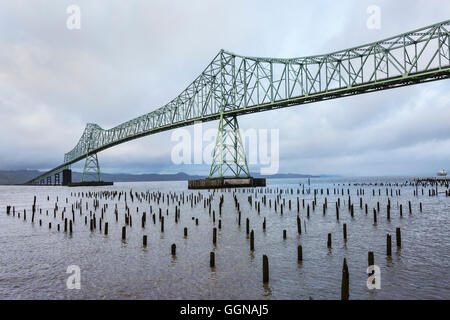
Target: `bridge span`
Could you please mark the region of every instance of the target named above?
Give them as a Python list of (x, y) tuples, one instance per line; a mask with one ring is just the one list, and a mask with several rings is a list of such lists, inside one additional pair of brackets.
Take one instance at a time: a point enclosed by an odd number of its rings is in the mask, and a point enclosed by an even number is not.
[(175, 98), (165, 105), (146, 114), (106, 130), (95, 124), (89, 122), (75, 147), (64, 155), (64, 160), (62, 164), (27, 182), (29, 184), (52, 184), (52, 176), (55, 183), (60, 183), (59, 175), (64, 170), (68, 175), (70, 165), (79, 161), (85, 159), (83, 181), (90, 179), (101, 181), (101, 176), (97, 153), (122, 143), (167, 130), (190, 125), (198, 121), (205, 122), (219, 119), (219, 128), (209, 177), (240, 176), (250, 176), (240, 135), (236, 133), (238, 128), (237, 116), (271, 110), (416, 84), (450, 78), (450, 19), (435, 24), (375, 42), (322, 55), (286, 59), (244, 56), (221, 50), (195, 80)]

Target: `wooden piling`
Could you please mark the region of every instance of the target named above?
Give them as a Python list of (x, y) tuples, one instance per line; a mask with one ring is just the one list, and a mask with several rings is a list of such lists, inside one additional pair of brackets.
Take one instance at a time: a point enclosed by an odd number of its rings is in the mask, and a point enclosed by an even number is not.
[(368, 266), (373, 266), (374, 264), (374, 253), (371, 251), (369, 251), (368, 254)]
[(269, 281), (269, 264), (268, 259), (266, 255), (263, 255), (263, 283), (268, 283)]
[(341, 292), (341, 300), (349, 300), (349, 274), (346, 258), (344, 258), (342, 273)]
[(400, 249), (401, 245), (401, 230), (400, 228), (396, 228), (396, 241), (397, 247), (399, 247)]
[(210, 253), (210, 266), (211, 268), (215, 267), (215, 254), (212, 250)]
[(391, 235), (389, 234), (387, 234), (387, 247), (386, 245), (387, 251), (386, 250), (387, 256), (391, 256), (392, 255), (392, 251), (391, 247), (392, 247)]
[[(374, 253), (371, 251), (369, 251), (368, 254), (368, 265), (369, 267), (374, 266)], [(375, 271), (374, 270), (370, 272), (369, 271), (368, 276), (372, 276), (373, 275)], [(375, 284), (375, 279), (373, 279), (372, 284)]]

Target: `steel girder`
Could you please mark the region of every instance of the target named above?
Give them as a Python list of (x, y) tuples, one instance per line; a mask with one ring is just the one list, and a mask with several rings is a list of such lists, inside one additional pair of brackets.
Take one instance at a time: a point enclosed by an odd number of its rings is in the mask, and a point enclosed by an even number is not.
[(98, 124), (88, 124), (76, 146), (64, 156), (64, 163), (29, 182), (36, 182), (50, 174), (61, 171), (69, 165), (85, 158), (92, 153), (96, 153), (121, 143), (159, 132), (193, 124), (197, 121), (210, 121), (219, 119), (221, 115), (226, 117), (258, 112), (369, 92), (443, 79), (450, 78), (450, 19), (439, 23), (376, 42), (323, 55), (287, 59), (244, 56), (221, 50), (201, 74), (178, 96), (163, 107), (104, 131)]

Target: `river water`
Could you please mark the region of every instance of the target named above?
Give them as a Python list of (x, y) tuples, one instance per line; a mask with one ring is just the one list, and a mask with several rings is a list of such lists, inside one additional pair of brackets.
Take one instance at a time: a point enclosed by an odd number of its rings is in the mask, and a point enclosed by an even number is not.
[[(450, 197), (446, 197), (444, 188), (440, 188), (438, 196), (429, 196), (429, 187), (419, 187), (419, 196), (413, 196), (415, 186), (400, 186), (409, 178), (363, 178), (312, 179), (309, 186), (306, 179), (268, 179), (268, 186), (255, 195), (250, 189), (216, 191), (210, 205), (215, 212), (215, 223), (203, 201), (212, 193), (207, 191), (187, 190), (187, 182), (152, 182), (116, 183), (113, 187), (73, 188), (54, 186), (0, 186), (0, 299), (340, 299), (343, 258), (347, 260), (350, 282), (350, 299), (450, 299), (450, 254), (449, 233)], [(126, 240), (122, 242), (122, 228), (125, 224), (125, 198), (99, 198), (99, 207), (94, 211), (93, 199), (78, 192), (123, 191), (127, 193), (127, 203), (132, 219), (132, 226), (127, 226)], [(185, 203), (180, 202), (180, 219), (175, 223), (175, 202), (151, 201), (130, 196), (130, 189), (133, 195), (157, 192), (176, 194), (180, 201), (184, 193)], [(380, 271), (380, 289), (368, 289), (367, 284), (368, 251), (374, 252), (374, 260)], [(66, 283), (71, 274), (66, 272), (69, 265), (79, 266), (81, 289), (68, 289)], [(72, 206), (81, 200), (82, 214), (76, 207), (72, 234), (63, 231), (62, 211), (66, 208), (65, 217), (72, 219)], [(268, 255), (271, 279), (267, 285), (262, 282), (262, 254)], [(254, 232), (255, 249), (251, 252), (245, 224), (247, 217)], [(259, 203), (266, 195), (267, 205), (260, 203), (260, 213), (248, 203), (248, 196)], [(389, 232), (392, 236), (392, 256), (386, 256), (386, 236)], [(191, 194), (204, 196), (193, 208), (188, 198)], [(297, 197), (300, 204), (299, 214), (303, 234), (297, 233)], [(94, 231), (90, 230), (89, 215), (96, 213), (97, 225)], [(100, 232), (98, 219), (104, 204), (108, 204)], [(220, 218), (222, 228), (217, 230), (217, 244), (213, 245), (212, 234)], [(401, 227), (402, 247), (396, 247), (396, 230)], [(237, 196), (241, 213), (241, 226), (232, 192)], [(391, 220), (386, 219), (387, 198), (391, 200)], [(33, 197), (37, 197), (34, 224), (31, 220)], [(348, 191), (354, 206), (354, 218), (348, 209)], [(165, 220), (162, 233), (158, 216), (160, 207)], [(303, 262), (297, 260), (297, 246), (303, 247)], [(340, 218), (336, 219), (335, 201), (340, 198)], [(209, 266), (211, 250), (215, 252), (215, 269)], [(373, 208), (377, 208), (377, 201), (380, 205), (376, 225), (373, 218)], [(8, 205), (14, 206), (15, 216), (5, 214)], [(221, 194), (224, 198), (222, 216), (218, 214)], [(317, 204), (313, 212), (314, 189), (318, 189)], [(145, 210), (147, 217), (144, 229), (141, 225), (141, 217)], [(326, 196), (328, 205), (325, 216), (321, 210)], [(327, 247), (327, 234), (332, 234), (332, 247)], [(398, 183), (398, 186), (380, 187), (380, 183)], [(108, 222), (110, 232), (104, 236), (104, 222)], [(343, 238), (343, 224), (347, 225), (347, 242)], [(143, 234), (148, 236), (148, 246), (142, 246)], [(156, 216), (156, 224), (151, 220), (150, 205)], [(362, 188), (363, 209), (359, 205), (359, 193)], [(273, 204), (278, 196), (280, 200), (276, 213)], [(171, 255), (171, 246), (176, 243), (176, 256)], [(279, 209), (284, 198), (285, 204), (282, 216)], [(117, 203), (118, 222), (113, 214)], [(311, 207), (309, 219), (306, 212), (308, 203)], [(189, 230), (186, 238), (183, 233), (185, 226)], [(266, 217), (266, 231), (261, 227)], [(292, 200), (292, 209), (288, 208), (288, 200)], [(56, 201), (58, 205), (55, 219), (54, 210)], [(411, 200), (412, 214), (407, 208)], [(283, 229), (288, 237), (283, 240)], [(400, 204), (404, 206), (400, 217)], [(26, 221), (22, 218), (26, 209)], [(367, 202), (368, 215), (364, 207)]]

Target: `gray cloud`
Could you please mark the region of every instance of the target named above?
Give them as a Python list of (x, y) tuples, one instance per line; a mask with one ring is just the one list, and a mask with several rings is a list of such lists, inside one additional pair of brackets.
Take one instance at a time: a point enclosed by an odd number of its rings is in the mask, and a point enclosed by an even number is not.
[[(64, 154), (76, 144), (87, 122), (94, 122), (107, 128), (155, 109), (172, 99), (197, 76), (221, 48), (244, 55), (259, 56), (292, 57), (324, 53), (373, 41), (447, 19), (450, 3), (439, 1), (351, 1), (341, 2), (319, 1), (309, 4), (296, 1), (105, 1), (29, 1), (7, 2), (0, 11), (0, 169), (50, 168), (61, 163)], [(437, 82), (240, 117), (241, 128), (280, 128), (281, 148), (281, 172), (337, 173), (342, 174), (400, 174), (433, 173), (441, 167), (449, 167), (450, 107), (448, 81)], [(208, 165), (176, 166), (170, 162), (171, 132), (143, 138), (105, 151), (99, 154), (104, 171), (153, 172), (174, 172), (179, 171), (206, 172)], [(82, 14), (82, 29), (71, 32), (65, 27), (68, 4), (79, 4)], [(366, 29), (366, 7), (372, 4), (378, 4), (383, 12), (381, 30)], [(205, 128), (213, 128), (217, 123), (209, 123)]]

